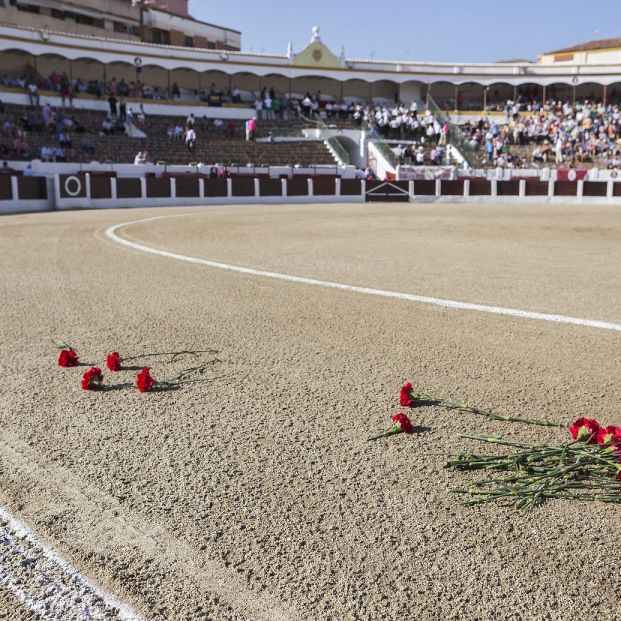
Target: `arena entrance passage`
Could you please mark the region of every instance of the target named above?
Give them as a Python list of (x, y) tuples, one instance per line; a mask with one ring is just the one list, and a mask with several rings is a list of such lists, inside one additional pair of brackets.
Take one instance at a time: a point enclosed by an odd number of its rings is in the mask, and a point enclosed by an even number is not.
[(401, 181), (383, 182), (371, 181), (366, 184), (365, 202), (410, 202), (409, 183)]

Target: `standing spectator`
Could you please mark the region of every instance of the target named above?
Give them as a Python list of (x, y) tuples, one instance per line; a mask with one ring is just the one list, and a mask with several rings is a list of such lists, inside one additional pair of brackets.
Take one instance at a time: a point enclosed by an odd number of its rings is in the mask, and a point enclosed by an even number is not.
[(71, 107), (73, 104), (73, 96), (72, 91), (71, 84), (66, 72), (63, 72), (60, 79), (60, 91), (62, 106), (64, 109), (66, 100), (68, 100)]
[(188, 151), (194, 154), (195, 150), (195, 143), (197, 138), (196, 133), (193, 126), (187, 126), (185, 134), (185, 143)]
[(29, 83), (28, 88), (29, 93), (30, 105), (39, 107), (40, 103), (40, 97), (38, 91), (38, 86), (34, 80)]
[(255, 108), (257, 116), (257, 117), (264, 118), (263, 113), (263, 100), (260, 96), (255, 102)]
[(256, 129), (256, 116), (246, 122), (246, 141), (253, 141), (255, 137)]
[(172, 98), (180, 98), (180, 90), (179, 86), (177, 82), (174, 82), (173, 86), (172, 87)]
[(110, 117), (115, 118), (117, 117), (117, 101), (116, 96), (112, 93), (111, 93), (108, 99), (109, 106), (110, 110)]
[(144, 125), (146, 120), (146, 116), (143, 105), (144, 104), (140, 104), (138, 113), (137, 113), (136, 117), (137, 121), (140, 125)]
[(121, 94), (120, 96), (119, 105), (119, 114), (121, 121), (125, 123), (127, 118), (127, 108), (126, 103), (125, 96)]

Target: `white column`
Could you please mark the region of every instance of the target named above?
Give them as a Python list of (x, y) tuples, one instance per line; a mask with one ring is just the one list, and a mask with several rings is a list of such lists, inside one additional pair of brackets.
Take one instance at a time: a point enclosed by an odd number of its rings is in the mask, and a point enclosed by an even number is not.
[[(17, 176), (11, 176), (10, 181), (11, 184), (12, 200), (17, 201), (19, 200), (19, 191), (18, 180)], [(58, 175), (56, 175), (57, 179), (56, 187), (58, 188)]]
[(583, 198), (584, 192), (584, 180), (578, 180), (577, 185), (577, 197), (579, 198)]
[(177, 198), (176, 179), (172, 177), (169, 178), (170, 186), (170, 190), (171, 200), (173, 200)]
[(88, 172), (87, 174), (86, 172), (85, 177), (86, 194), (86, 198), (89, 202), (92, 200), (91, 189), (91, 176)]
[(524, 179), (520, 179), (519, 182), (519, 197), (522, 198), (526, 196), (526, 182)]
[(553, 178), (550, 178), (548, 182), (548, 196), (549, 198), (554, 197), (555, 182)]
[(497, 195), (497, 186), (498, 182), (497, 179), (492, 179), (491, 182), (491, 195), (492, 197), (496, 197)]
[(200, 177), (199, 180), (199, 198), (204, 200), (205, 194), (204, 178)]
[(109, 178), (110, 184), (110, 188), (111, 200), (117, 200), (118, 191), (117, 190), (117, 178), (115, 177), (111, 177)]
[(469, 197), (470, 195), (470, 179), (466, 179), (464, 180), (463, 191), (463, 196), (465, 197)]
[(614, 194), (614, 181), (612, 180), (608, 180), (607, 185), (607, 193), (606, 195), (608, 199), (612, 199)]
[(366, 179), (363, 179), (361, 182), (361, 197), (363, 201), (366, 199)]
[(411, 198), (414, 197), (414, 181), (412, 180), (411, 179), (408, 183), (408, 191)]
[(341, 178), (337, 177), (336, 179), (335, 177), (335, 196), (340, 197), (341, 195)]
[(288, 191), (287, 182), (288, 182), (287, 178), (282, 178), (281, 181), (281, 193), (283, 197), (287, 197), (287, 189)]
[(436, 179), (435, 184), (435, 195), (436, 197), (440, 197), (441, 195), (441, 181), (440, 179)]
[(314, 195), (314, 186), (313, 179), (309, 177), (307, 180), (308, 186), (308, 195), (309, 197), (313, 197)]
[(254, 194), (255, 198), (259, 198), (261, 196), (260, 193), (260, 183), (258, 178), (254, 178)]
[(232, 178), (228, 177), (230, 178), (227, 178), (227, 196), (228, 198), (232, 198)]
[(146, 179), (144, 176), (140, 178), (141, 193), (141, 197), (144, 201), (147, 197), (147, 184)]

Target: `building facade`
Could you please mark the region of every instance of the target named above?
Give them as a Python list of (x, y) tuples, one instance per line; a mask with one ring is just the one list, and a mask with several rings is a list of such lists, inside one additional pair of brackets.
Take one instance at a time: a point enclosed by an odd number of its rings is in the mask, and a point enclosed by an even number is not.
[(241, 33), (235, 30), (202, 22), (191, 17), (188, 11), (188, 0), (92, 0), (0, 0), (0, 22), (5, 24), (71, 34), (184, 47), (235, 51), (241, 49)]

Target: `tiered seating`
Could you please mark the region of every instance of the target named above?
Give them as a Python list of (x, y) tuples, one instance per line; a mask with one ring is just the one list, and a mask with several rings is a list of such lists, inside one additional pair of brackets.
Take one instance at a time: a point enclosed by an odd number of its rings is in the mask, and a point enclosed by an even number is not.
[[(195, 128), (198, 137), (194, 153), (189, 152), (182, 140), (168, 137), (167, 130), (172, 126), (185, 124), (186, 118), (148, 115), (141, 129), (147, 134), (147, 138), (133, 138), (126, 135), (100, 135), (102, 122), (107, 118), (104, 113), (88, 110), (65, 110), (66, 116), (73, 116), (86, 129), (84, 134), (72, 133), (72, 148), (65, 148), (66, 160), (78, 162), (89, 162), (95, 160), (102, 162), (133, 163), (137, 151), (147, 150), (154, 162), (163, 161), (169, 164), (186, 164), (193, 162), (247, 165), (310, 165), (335, 164), (334, 159), (322, 141), (314, 141), (303, 139), (300, 121), (258, 121), (258, 137), (272, 135), (298, 137), (297, 141), (273, 142), (246, 142), (244, 121), (236, 121), (234, 135), (230, 136), (226, 127), (221, 131), (216, 131), (211, 120), (197, 118)], [(40, 150), (42, 146), (56, 146), (56, 137), (44, 129), (27, 132), (26, 139), (30, 153), (29, 159), (39, 158)], [(23, 106), (5, 106), (5, 113), (0, 120), (1, 126), (8, 117), (18, 125), (21, 115), (34, 113), (40, 116), (40, 110)], [(81, 138), (87, 136), (95, 147), (95, 154), (85, 153), (80, 146)], [(2, 134), (0, 141), (10, 152), (14, 138), (14, 132)]]

